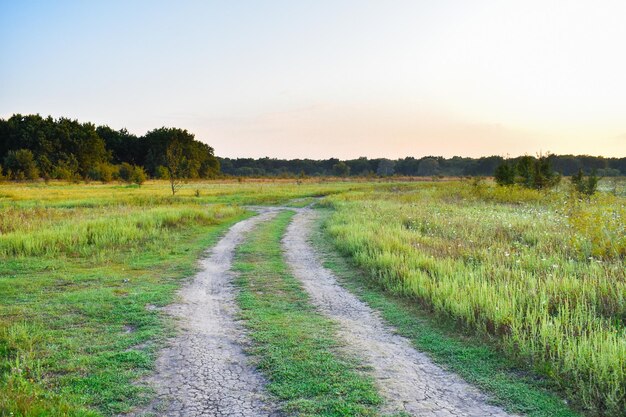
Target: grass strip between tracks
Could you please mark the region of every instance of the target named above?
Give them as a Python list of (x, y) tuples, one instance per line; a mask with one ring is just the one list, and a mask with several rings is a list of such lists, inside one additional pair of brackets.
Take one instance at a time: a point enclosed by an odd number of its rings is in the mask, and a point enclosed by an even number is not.
[(334, 323), (315, 311), (301, 285), (290, 273), (282, 257), (281, 238), (293, 214), (289, 211), (279, 214), (275, 220), (260, 225), (237, 251), (235, 269), (240, 273), (237, 282), (241, 289), (238, 299), (242, 317), (252, 340), (250, 351), (258, 360), (257, 365), (269, 381), (267, 388), (284, 406), (285, 411), (303, 416), (376, 416), (376, 406), (382, 402), (371, 380), (360, 370), (357, 361), (343, 357), (337, 351), (338, 342), (334, 338)]

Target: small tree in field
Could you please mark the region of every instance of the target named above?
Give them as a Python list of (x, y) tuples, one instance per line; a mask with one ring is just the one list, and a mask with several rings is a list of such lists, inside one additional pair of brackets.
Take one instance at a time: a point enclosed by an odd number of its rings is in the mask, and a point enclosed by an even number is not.
[(599, 179), (594, 169), (585, 179), (583, 171), (579, 169), (578, 173), (573, 175), (570, 180), (576, 191), (582, 194), (589, 196), (593, 195), (596, 192)]
[(174, 140), (167, 146), (165, 158), (166, 166), (171, 187), (172, 195), (175, 195), (182, 185), (182, 181), (186, 159), (183, 152), (183, 148), (181, 144), (178, 140)]
[(515, 184), (516, 174), (516, 170), (515, 166), (505, 161), (500, 165), (496, 168), (494, 176), (495, 180), (498, 185), (506, 186), (510, 186)]
[(527, 155), (520, 157), (514, 165), (507, 161), (505, 161), (496, 168), (494, 175), (497, 184), (503, 186), (518, 184), (527, 188), (542, 189), (547, 189), (555, 186), (561, 181), (561, 176), (553, 170), (551, 164), (551, 154), (543, 155), (539, 154), (537, 158)]

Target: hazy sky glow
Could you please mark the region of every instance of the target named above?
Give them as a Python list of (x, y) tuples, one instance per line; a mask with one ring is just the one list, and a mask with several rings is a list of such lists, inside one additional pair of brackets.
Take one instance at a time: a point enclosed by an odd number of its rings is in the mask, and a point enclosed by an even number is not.
[(186, 128), (214, 147), (218, 155), (231, 157), (328, 158), (481, 155), (499, 155), (543, 152), (626, 156), (626, 1), (554, 1), (550, 0), (436, 1), (294, 0), (274, 1), (70, 1), (42, 2), (0, 0), (0, 118), (19, 112), (68, 117), (128, 129), (137, 135), (161, 125)]

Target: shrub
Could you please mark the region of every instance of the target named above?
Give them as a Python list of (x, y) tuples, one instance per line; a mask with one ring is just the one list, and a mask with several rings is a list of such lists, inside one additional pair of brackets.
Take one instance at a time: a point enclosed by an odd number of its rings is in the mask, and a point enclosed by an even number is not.
[(507, 186), (514, 185), (515, 183), (516, 171), (515, 167), (509, 163), (505, 161), (505, 162), (498, 166), (495, 171), (495, 180), (498, 185)]
[(589, 196), (593, 195), (596, 192), (599, 179), (596, 174), (595, 169), (589, 176), (585, 177), (582, 169), (579, 169), (578, 173), (573, 175), (570, 180), (576, 191), (579, 193)]
[(89, 170), (87, 177), (92, 180), (101, 181), (105, 183), (111, 181), (117, 177), (119, 173), (119, 168), (113, 165), (106, 163), (97, 163), (93, 168)]
[(542, 189), (550, 188), (555, 186), (560, 182), (561, 178), (559, 174), (553, 171), (550, 158), (551, 154), (541, 155), (536, 158), (526, 155), (518, 159), (515, 165), (511, 164), (506, 160), (495, 169), (495, 179), (498, 185), (509, 185), (518, 184), (527, 188)]
[(13, 151), (9, 151), (5, 157), (4, 161), (9, 177), (16, 180), (33, 180), (39, 178), (39, 171), (35, 162), (33, 154), (29, 149), (20, 149)]
[(75, 181), (79, 178), (78, 169), (78, 163), (75, 157), (71, 156), (66, 160), (60, 160), (54, 168), (52, 172), (52, 178), (59, 179), (69, 181)]
[(160, 165), (156, 168), (156, 178), (161, 179), (169, 179), (169, 173), (166, 166)]
[(146, 174), (142, 166), (132, 165), (128, 163), (122, 163), (119, 168), (119, 179), (127, 183), (134, 183), (140, 185), (146, 180)]

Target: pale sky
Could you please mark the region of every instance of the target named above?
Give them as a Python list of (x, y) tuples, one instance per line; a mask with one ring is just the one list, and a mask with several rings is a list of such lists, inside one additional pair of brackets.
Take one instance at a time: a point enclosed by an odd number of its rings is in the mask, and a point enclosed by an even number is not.
[(138, 136), (153, 128), (164, 126), (186, 128), (215, 149), (217, 155), (231, 157), (325, 158), (390, 157), (512, 155), (544, 151), (626, 157), (626, 1), (479, 0), (399, 1), (332, 0), (236, 1), (18, 1), (0, 0), (0, 117), (6, 118), (14, 113), (62, 116), (127, 129)]

